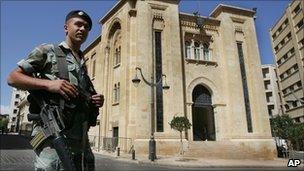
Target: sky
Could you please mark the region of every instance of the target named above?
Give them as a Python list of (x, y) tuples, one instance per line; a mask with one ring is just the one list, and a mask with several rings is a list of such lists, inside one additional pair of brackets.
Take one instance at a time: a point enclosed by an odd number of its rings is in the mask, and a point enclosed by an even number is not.
[[(17, 67), (16, 63), (27, 56), (32, 49), (43, 43), (59, 43), (64, 40), (64, 31), (63, 27), (66, 14), (71, 10), (80, 9), (84, 10), (91, 16), (93, 23), (93, 27), (87, 40), (81, 48), (84, 48), (102, 33), (101, 26), (97, 22), (116, 4), (117, 0), (73, 1), (34, 1), (0, 0), (1, 4), (1, 69), (1, 113), (9, 113), (12, 88), (7, 85), (7, 77), (12, 70)], [(204, 16), (208, 16), (219, 3), (230, 5), (251, 9), (257, 7), (256, 29), (260, 54), (262, 64), (273, 64), (273, 56), (269, 33), (269, 30), (283, 14), (285, 9), (291, 1), (289, 0), (274, 0), (270, 1), (260, 0), (249, 1), (245, 0), (239, 1), (233, 0), (229, 1), (207, 0), (181, 0), (179, 7), (180, 12), (192, 13), (197, 11)]]

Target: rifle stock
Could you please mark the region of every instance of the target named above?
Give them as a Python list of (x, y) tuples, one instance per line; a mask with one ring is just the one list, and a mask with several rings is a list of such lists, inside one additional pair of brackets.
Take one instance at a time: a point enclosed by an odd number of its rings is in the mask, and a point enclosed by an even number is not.
[[(65, 128), (65, 126), (62, 117), (61, 111), (62, 111), (58, 106), (52, 105), (47, 104), (40, 95), (35, 92), (31, 92), (32, 99), (40, 106), (41, 110), (39, 114), (40, 119), (42, 124), (40, 133), (39, 131), (30, 142), (36, 152), (36, 149), (40, 147), (46, 139), (51, 139), (52, 144), (54, 149), (55, 149), (62, 163), (65, 170), (72, 170), (72, 171), (76, 170), (76, 168), (71, 157), (70, 151), (68, 149), (64, 136), (62, 132)], [(37, 118), (37, 114), (33, 114), (33, 118)]]

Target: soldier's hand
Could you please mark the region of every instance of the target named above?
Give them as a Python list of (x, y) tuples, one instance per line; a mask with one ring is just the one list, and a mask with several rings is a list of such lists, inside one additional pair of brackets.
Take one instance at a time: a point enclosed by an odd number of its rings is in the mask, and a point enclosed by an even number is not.
[(75, 98), (78, 94), (77, 89), (74, 85), (65, 80), (51, 80), (49, 85), (48, 86), (47, 90), (50, 92), (55, 93), (57, 93), (63, 96), (66, 100), (70, 100), (70, 96), (71, 97)]
[(92, 97), (92, 103), (96, 105), (95, 106), (99, 108), (103, 106), (104, 100), (104, 96), (100, 94), (94, 94), (96, 95), (92, 95), (91, 99)]

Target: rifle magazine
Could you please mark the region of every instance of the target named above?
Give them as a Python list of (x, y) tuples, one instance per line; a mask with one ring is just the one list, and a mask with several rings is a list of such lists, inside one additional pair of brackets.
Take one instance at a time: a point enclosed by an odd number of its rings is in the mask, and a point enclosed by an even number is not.
[(30, 142), (30, 143), (34, 150), (35, 150), (40, 147), (47, 138), (42, 131), (39, 131), (32, 139)]

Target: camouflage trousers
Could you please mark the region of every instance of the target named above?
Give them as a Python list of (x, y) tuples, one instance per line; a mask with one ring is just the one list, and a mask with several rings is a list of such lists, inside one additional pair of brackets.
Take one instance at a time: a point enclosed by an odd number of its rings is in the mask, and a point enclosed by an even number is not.
[[(71, 156), (74, 163), (77, 171), (81, 171), (82, 169), (82, 163), (84, 163), (84, 170), (95, 170), (94, 161), (95, 160), (94, 155), (89, 145), (88, 138), (87, 141), (86, 146), (87, 147), (83, 148), (81, 141), (73, 140), (71, 139), (67, 139), (67, 144), (72, 156)], [(51, 143), (47, 142), (39, 152), (36, 152), (36, 159), (34, 164), (35, 168), (36, 171), (49, 171), (54, 170), (58, 171), (60, 170), (64, 170), (64, 169), (55, 149), (51, 147)]]

